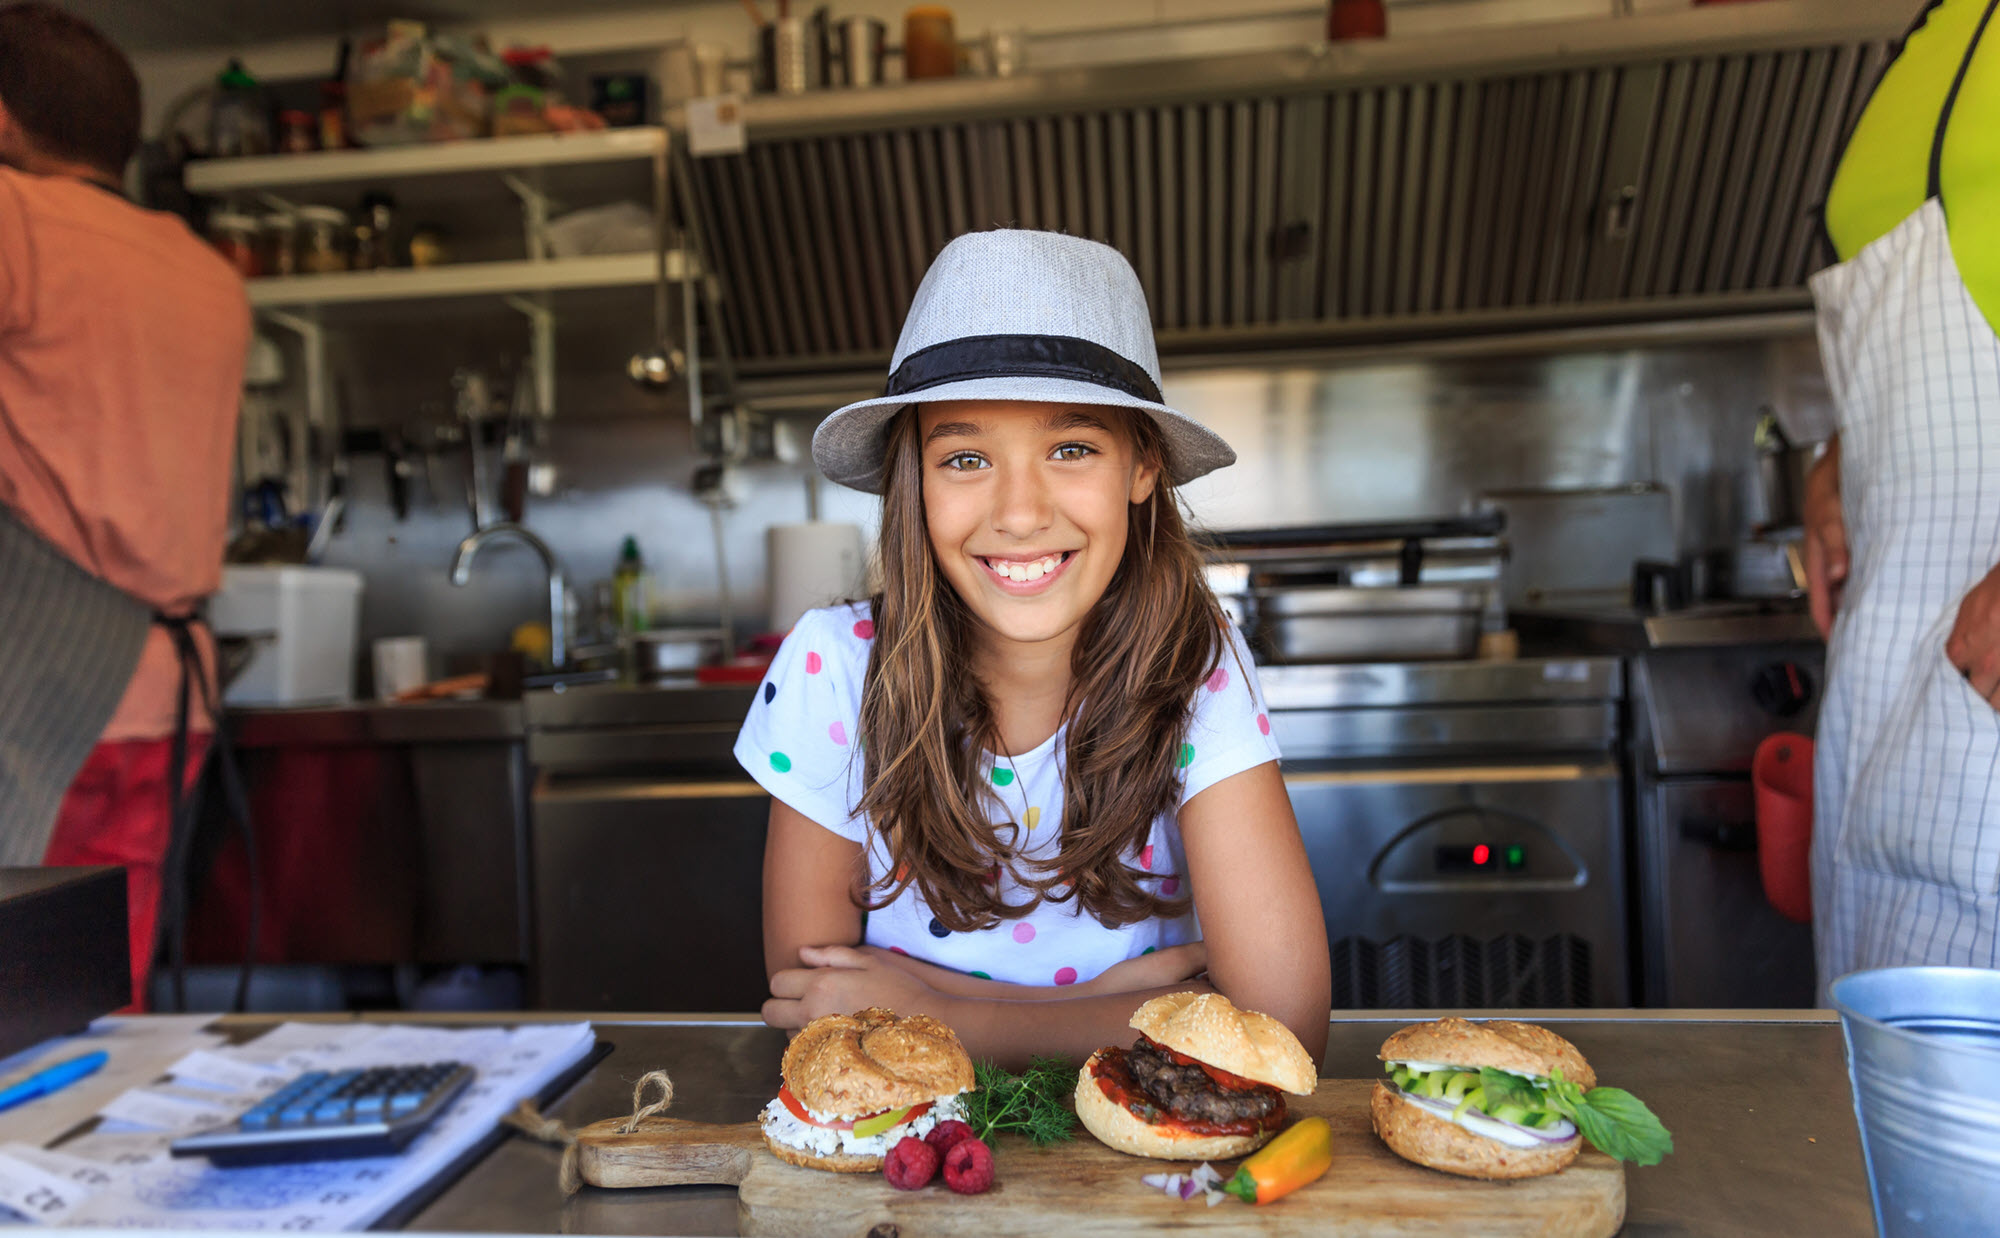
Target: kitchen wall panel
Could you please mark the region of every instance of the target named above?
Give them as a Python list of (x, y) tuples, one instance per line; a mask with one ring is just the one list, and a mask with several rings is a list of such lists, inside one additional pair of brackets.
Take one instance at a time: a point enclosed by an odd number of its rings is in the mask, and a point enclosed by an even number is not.
[[(1825, 393), (1811, 341), (1792, 337), (1736, 343), (1331, 365), (1263, 364), (1169, 371), (1167, 400), (1214, 425), (1238, 449), (1239, 464), (1185, 488), (1196, 522), (1217, 529), (1447, 514), (1466, 510), (1487, 490), (1661, 482), (1675, 494), (1676, 543), (1684, 550), (1725, 546), (1761, 518), (1750, 435), (1762, 405), (1777, 406), (1799, 425), (1826, 425)], [(713, 623), (718, 596), (714, 544), (707, 510), (690, 492), (697, 456), (683, 411), (630, 402), (622, 389), (589, 375), (580, 389), (565, 374), (563, 390), (575, 393), (554, 425), (549, 454), (562, 482), (555, 497), (531, 500), (526, 520), (556, 548), (578, 590), (609, 574), (622, 536), (636, 535), (659, 585), (657, 604), (667, 622)], [(457, 457), (440, 460), (438, 495), (420, 485), (408, 520), (393, 519), (378, 459), (363, 456), (353, 465), (350, 512), (327, 560), (365, 573), (363, 639), (421, 631), (442, 660), (502, 646), (513, 626), (544, 614), (540, 565), (523, 547), (496, 544), (483, 553), (466, 588), (451, 587), (445, 575), (454, 545), (469, 530)], [(793, 465), (742, 465), (743, 500), (723, 521), (739, 631), (757, 631), (765, 604), (765, 526), (806, 518), (805, 473)], [(821, 518), (861, 523), (872, 538), (878, 504), (873, 497), (828, 484), (820, 486)]]

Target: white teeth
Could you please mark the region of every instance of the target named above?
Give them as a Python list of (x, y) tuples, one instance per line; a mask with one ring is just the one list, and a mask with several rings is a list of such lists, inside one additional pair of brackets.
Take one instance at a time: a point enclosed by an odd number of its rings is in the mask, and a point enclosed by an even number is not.
[(1014, 582), (1023, 583), (1037, 580), (1055, 571), (1064, 561), (1064, 554), (1056, 554), (1037, 561), (1027, 563), (987, 560), (989, 567), (997, 574)]

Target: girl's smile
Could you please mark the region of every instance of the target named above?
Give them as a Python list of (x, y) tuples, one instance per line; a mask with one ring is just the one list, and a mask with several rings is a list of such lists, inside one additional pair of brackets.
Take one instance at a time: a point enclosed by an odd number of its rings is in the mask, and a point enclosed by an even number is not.
[(1007, 642), (1032, 643), (1070, 636), (1108, 588), (1126, 549), (1131, 506), (1150, 495), (1158, 469), (1140, 461), (1122, 413), (1097, 406), (1005, 401), (962, 401), (922, 405), (919, 411), (925, 521), (935, 560), (954, 590), (991, 634)]

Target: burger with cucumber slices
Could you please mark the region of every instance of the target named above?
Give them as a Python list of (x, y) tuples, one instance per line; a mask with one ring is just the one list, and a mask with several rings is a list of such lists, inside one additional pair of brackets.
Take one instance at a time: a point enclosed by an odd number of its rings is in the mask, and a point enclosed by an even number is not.
[(793, 1165), (847, 1173), (879, 1171), (889, 1149), (906, 1136), (922, 1137), (941, 1121), (959, 1117), (959, 1097), (974, 1086), (974, 1066), (951, 1028), (924, 1014), (900, 1018), (887, 1009), (871, 1008), (849, 1015), (826, 1015), (807, 1024), (788, 1046), (781, 1063), (782, 1087), (758, 1117), (765, 1142), (776, 1155)]
[(1393, 1152), (1414, 1163), (1466, 1177), (1485, 1179), (1527, 1178), (1558, 1172), (1575, 1160), (1584, 1141), (1616, 1159), (1651, 1166), (1672, 1150), (1672, 1138), (1645, 1104), (1621, 1089), (1596, 1086), (1595, 1072), (1573, 1044), (1542, 1027), (1508, 1020), (1473, 1021), (1447, 1018), (1402, 1029), (1387, 1040), (1379, 1051), (1389, 1078), (1377, 1082), (1370, 1101), (1373, 1128)]

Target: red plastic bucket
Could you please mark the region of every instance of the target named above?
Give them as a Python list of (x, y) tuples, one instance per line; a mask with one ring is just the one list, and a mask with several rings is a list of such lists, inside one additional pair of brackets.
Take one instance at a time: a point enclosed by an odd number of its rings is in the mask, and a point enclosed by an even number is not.
[(1770, 735), (1760, 743), (1753, 760), (1752, 776), (1754, 789), (1760, 873), (1766, 898), (1781, 914), (1802, 924), (1811, 920), (1810, 850), (1813, 813), (1813, 740), (1803, 735), (1781, 732)]

